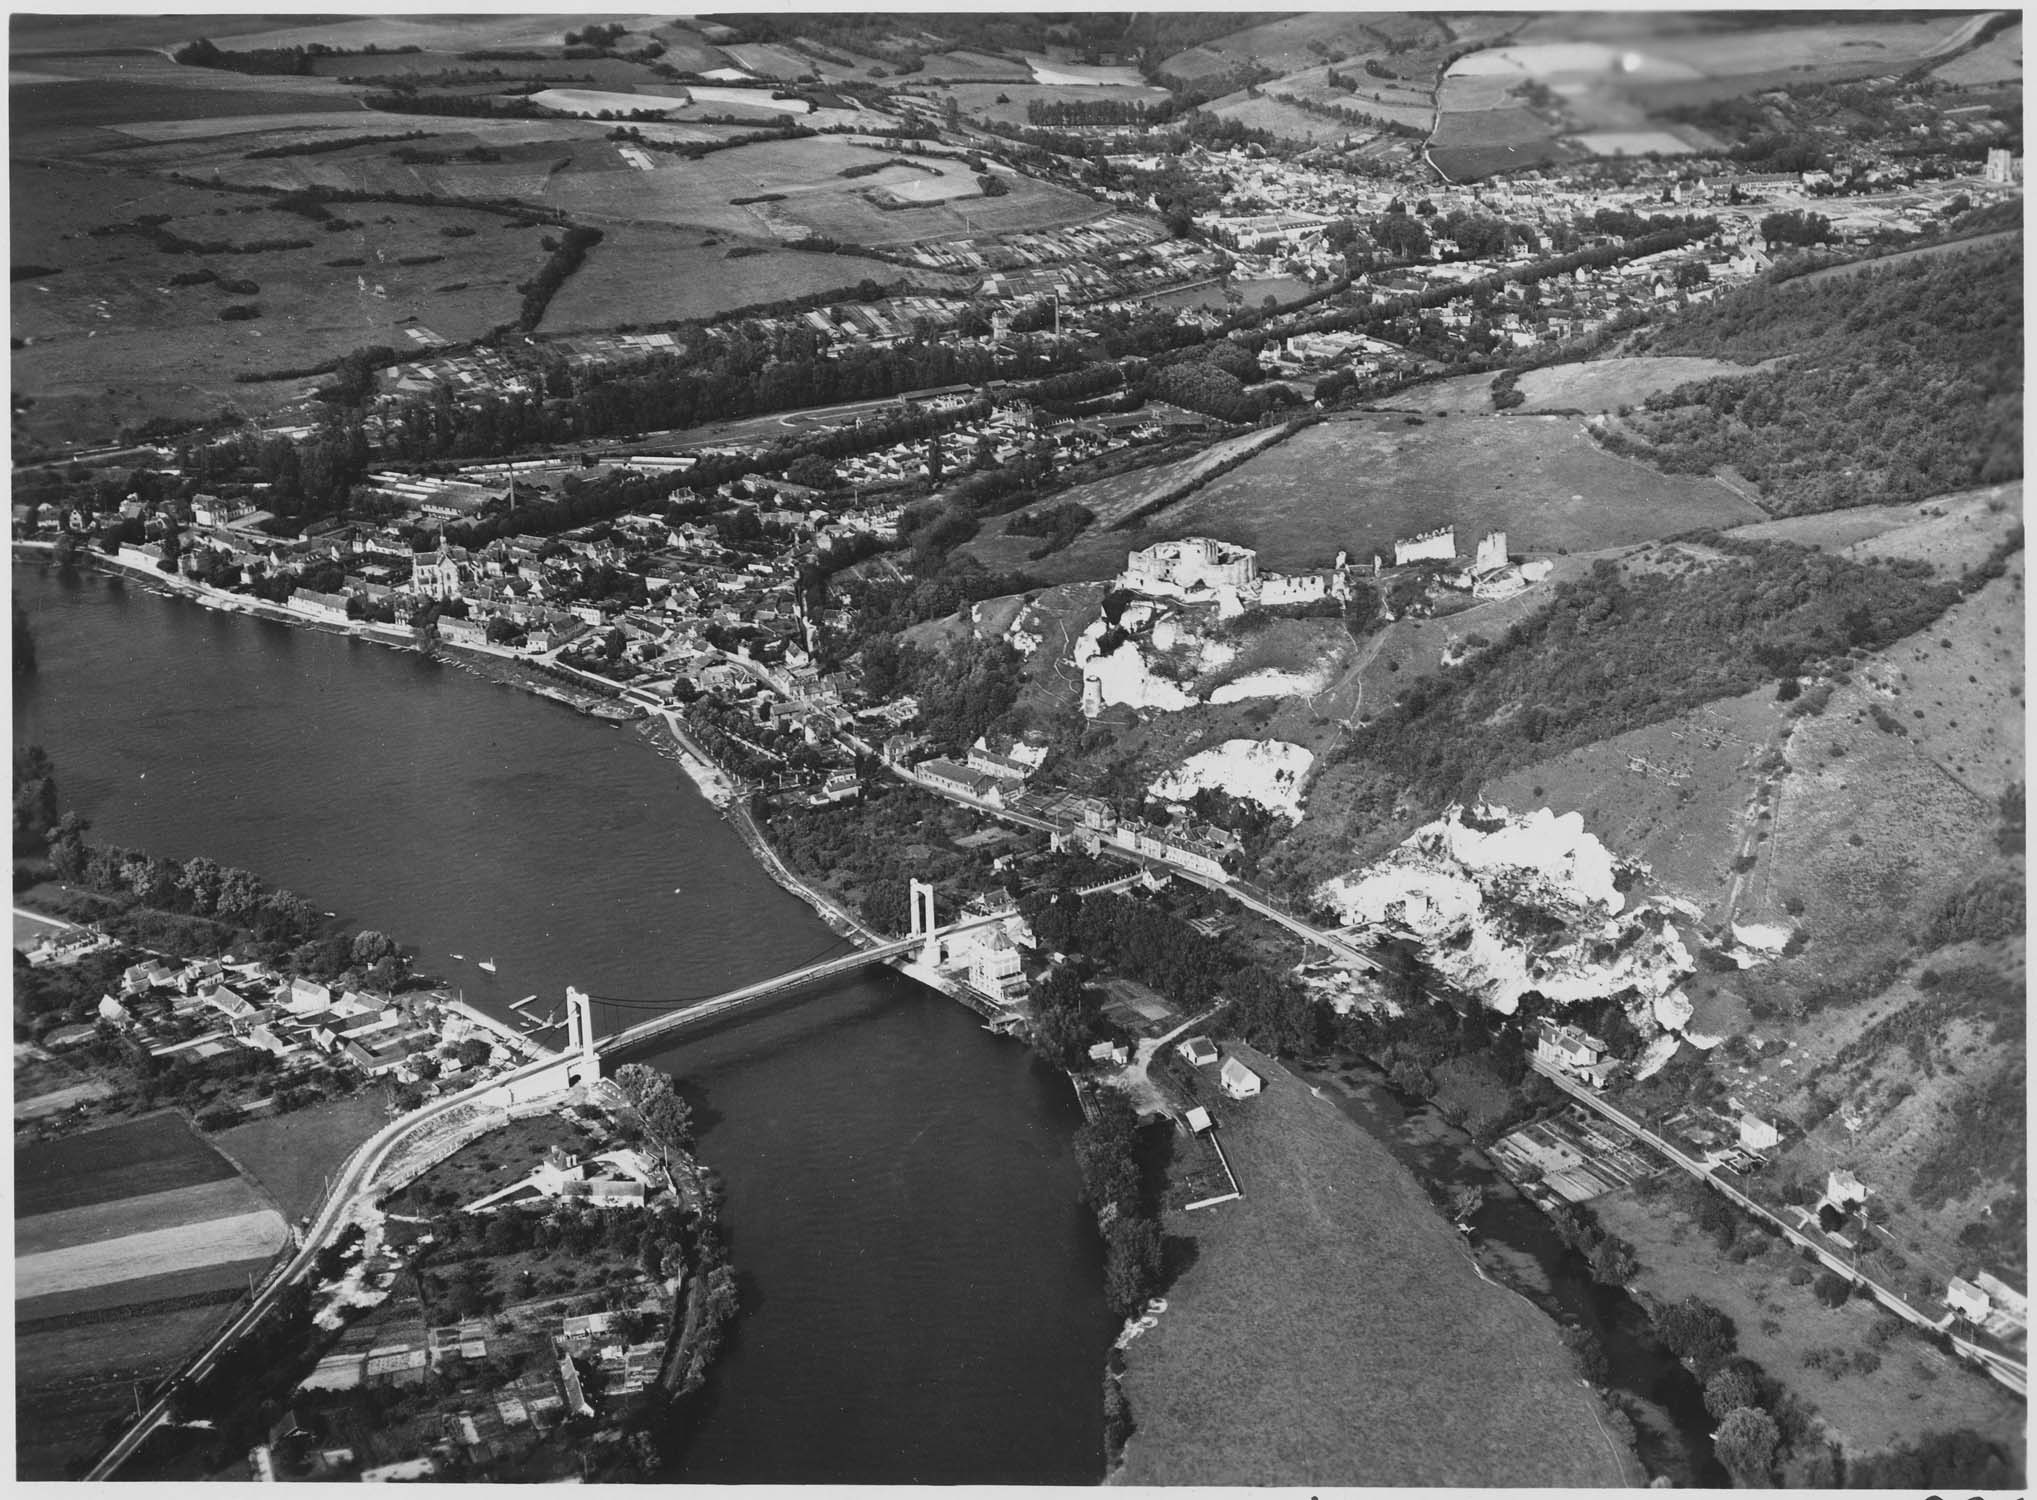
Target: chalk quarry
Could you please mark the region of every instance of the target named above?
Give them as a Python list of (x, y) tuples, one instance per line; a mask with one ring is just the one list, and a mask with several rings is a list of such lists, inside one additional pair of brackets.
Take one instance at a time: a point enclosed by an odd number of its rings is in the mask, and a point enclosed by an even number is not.
[[(1692, 1004), (1678, 987), (1697, 967), (1667, 900), (1628, 898), (1646, 871), (1638, 863), (1618, 859), (1584, 828), (1581, 815), (1542, 809), (1520, 814), (1489, 806), (1450, 808), (1375, 864), (1325, 882), (1318, 893), (1348, 924), (1412, 936), (1426, 961), (1449, 984), (1501, 1014), (1512, 1014), (1530, 990), (1562, 1005), (1624, 996), (1627, 1013), (1638, 1029), (1655, 1040), (1643, 1065), (1660, 1065), (1682, 1040), (1706, 1048), (1722, 1038), (1689, 1033)], [(1734, 954), (1744, 964), (1758, 958), (1741, 947)]]
[(1234, 738), (1190, 756), (1153, 782), (1150, 795), (1164, 801), (1187, 801), (1206, 788), (1213, 788), (1242, 799), (1247, 799), (1295, 823), (1302, 818), (1302, 794), (1315, 757), (1307, 748), (1286, 741)]

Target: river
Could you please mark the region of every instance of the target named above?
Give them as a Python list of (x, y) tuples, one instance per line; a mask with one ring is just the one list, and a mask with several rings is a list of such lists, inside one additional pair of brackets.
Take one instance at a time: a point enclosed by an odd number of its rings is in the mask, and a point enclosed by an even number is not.
[[(206, 609), (121, 578), (15, 563), (11, 583), (35, 634), (39, 674), (14, 686), (14, 739), (50, 751), (64, 804), (91, 819), (93, 840), (241, 866), (413, 947), (422, 964), (498, 1015), (525, 993), (558, 1004), (568, 983), (630, 1003), (597, 1007), (603, 1031), (643, 1018), (643, 1008), (759, 979), (841, 946), (810, 910), (768, 880), (716, 812), (642, 736), (410, 652)], [(1069, 1137), (1081, 1118), (1068, 1083), (949, 1000), (882, 973), (692, 1036), (651, 1060), (675, 1073), (698, 1114), (702, 1158), (722, 1173), (745, 1311), (704, 1398), (667, 1434), (668, 1478), (722, 1482), (1094, 1483), (1102, 1470), (1101, 1375), (1114, 1326), (1101, 1299), (1101, 1244), (1081, 1204)]]

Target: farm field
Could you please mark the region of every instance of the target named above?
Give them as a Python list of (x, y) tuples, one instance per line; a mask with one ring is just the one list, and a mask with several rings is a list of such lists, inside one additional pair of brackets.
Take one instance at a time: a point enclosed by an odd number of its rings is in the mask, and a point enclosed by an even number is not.
[(1227, 120), (1234, 120), (1245, 128), (1264, 130), (1276, 136), (1297, 141), (1339, 141), (1350, 136), (1365, 136), (1373, 133), (1365, 127), (1314, 114), (1296, 106), (1271, 97), (1257, 97), (1241, 92), (1224, 97), (1207, 106), (1207, 111)]
[(2013, 1396), (1911, 1333), (1898, 1334), (1880, 1347), (1880, 1368), (1868, 1374), (1849, 1367), (1837, 1377), (1803, 1365), (1813, 1350), (1840, 1348), (1847, 1354), (1871, 1348), (1869, 1333), (1884, 1314), (1868, 1300), (1854, 1300), (1835, 1310), (1824, 1306), (1807, 1287), (1787, 1284), (1788, 1271), (1802, 1264), (1794, 1250), (1778, 1240), (1764, 1254), (1739, 1266), (1729, 1262), (1683, 1212), (1662, 1200), (1643, 1204), (1626, 1188), (1592, 1203), (1605, 1227), (1635, 1244), (1642, 1270), (1635, 1284), (1643, 1292), (1671, 1302), (1694, 1294), (1721, 1308), (1734, 1321), (1740, 1350), (1814, 1404), (1831, 1438), (1853, 1457), (1879, 1451), (1931, 1431), (1970, 1426), (1995, 1439), (2019, 1444), (2024, 1412)]
[(21, 1298), (14, 1303), (17, 1322), (33, 1331), (48, 1328), (82, 1326), (116, 1318), (143, 1317), (199, 1305), (211, 1306), (230, 1301), (246, 1290), (250, 1275), (261, 1276), (273, 1261), (272, 1253), (261, 1253), (244, 1260), (220, 1260), (180, 1270), (166, 1270), (117, 1282)]
[(722, 49), (708, 42), (704, 36), (684, 21), (668, 19), (646, 28), (643, 33), (661, 42), (667, 50), (661, 60), (681, 71), (702, 73), (729, 65), (730, 58)]
[[(293, 88), (221, 86), (209, 87), (133, 82), (111, 91), (95, 78), (75, 81), (29, 84), (10, 88), (10, 125), (16, 151), (42, 152), (60, 149), (67, 133), (81, 129), (134, 129), (147, 122), (190, 122), (204, 126), (206, 133), (262, 129), (261, 118), (298, 113), (353, 115), (366, 122), (377, 117), (357, 104), (351, 91), (332, 84), (322, 90), (315, 80), (292, 79)], [(239, 75), (206, 73), (206, 81)]]
[(231, 1314), (228, 1305), (215, 1303), (169, 1312), (37, 1331), (16, 1325), (14, 1359), (18, 1383), (15, 1401), (15, 1461), (18, 1480), (51, 1480), (75, 1477), (67, 1465), (87, 1462), (106, 1442), (102, 1424), (135, 1412), (135, 1382), (152, 1383), (169, 1373)]
[[(22, 13), (11, 20), (8, 42), (11, 56), (32, 57), (42, 53), (70, 54), (97, 50), (174, 46), (192, 39), (194, 21), (187, 15), (41, 14)], [(235, 45), (246, 45), (238, 39), (274, 28), (273, 18), (257, 14), (239, 15), (214, 14), (205, 18), (205, 33), (224, 46), (232, 38)]]
[[(1433, 90), (1413, 78), (1394, 81), (1364, 73), (1363, 55), (1300, 70), (1266, 84), (1262, 89), (1270, 95), (1291, 96), (1359, 111), (1426, 131), (1433, 119)], [(1327, 76), (1333, 70), (1357, 83), (1356, 90), (1332, 87)], [(1387, 64), (1407, 71), (1419, 71), (1403, 57)]]
[(1932, 19), (1788, 26), (1736, 26), (1726, 29), (1646, 29), (1617, 38), (1585, 39), (1565, 20), (1565, 40), (1533, 41), (1476, 52), (1454, 63), (1450, 75), (1507, 74), (1553, 84), (1601, 80), (1617, 62), (1622, 78), (1648, 82), (1696, 78), (1725, 78), (1787, 70), (1868, 64), (1887, 70), (1904, 66), (1931, 55), (1965, 25), (1970, 17), (1949, 13)]
[(1578, 153), (1557, 144), (1558, 129), (1524, 106), (1466, 109), (1453, 107), (1450, 93), (1454, 81), (1446, 81), (1443, 104), (1429, 147), (1429, 157), (1449, 180), (1458, 182), (1474, 180), (1497, 173), (1553, 164), (1574, 158)]
[(139, 1230), (180, 1227), (257, 1211), (265, 1206), (259, 1195), (239, 1176), (136, 1195), (117, 1200), (45, 1213), (17, 1221), (14, 1239), (16, 1257), (38, 1255), (116, 1238)]
[[(544, 260), (543, 227), (516, 228), (498, 214), (391, 204), (345, 205), (352, 226), (337, 231), (248, 198), (151, 180), (56, 168), (15, 174), (15, 264), (58, 268), (59, 275), (13, 282), (10, 301), (15, 336), (27, 342), (13, 354), (14, 390), (34, 403), (16, 414), (16, 435), (51, 444), (103, 434), (146, 417), (211, 415), (227, 405), (260, 410), (303, 395), (313, 380), (243, 383), (236, 376), (308, 367), (366, 345), (417, 346), (413, 326), (430, 342), (462, 342), (515, 319), (522, 298), (517, 286)], [(151, 213), (171, 215), (165, 228), (189, 240), (239, 245), (294, 242), (302, 247), (241, 253), (166, 255), (143, 235), (89, 233)], [(260, 315), (244, 321), (221, 321), (231, 306), (257, 306)], [(171, 286), (172, 277), (211, 272), (217, 280)], [(254, 291), (225, 291), (223, 283), (252, 283)]]
[(1099, 88), (1091, 85), (1045, 85), (1022, 81), (1007, 83), (959, 83), (933, 86), (928, 93), (938, 99), (954, 98), (959, 111), (967, 118), (1019, 125), (1029, 123), (1028, 106), (1031, 102), (1054, 103), (1082, 102), (1102, 99), (1158, 105), (1170, 97), (1166, 90), (1148, 86)]
[[(639, 169), (606, 134), (615, 127), (593, 120), (495, 121), (390, 117), (390, 123), (363, 130), (356, 119), (346, 123), (353, 128), (308, 130), (293, 120), (278, 121), (274, 139), (290, 143), (364, 135), (401, 136), (418, 129), (427, 133), (421, 140), (372, 144), (344, 150), (250, 160), (235, 138), (140, 146), (117, 154), (123, 163), (221, 178), (225, 183), (287, 189), (315, 186), (375, 193), (431, 194), (455, 198), (539, 200), (556, 176), (591, 174), (605, 177)], [(636, 122), (630, 126), (648, 141), (684, 144), (717, 141), (740, 132), (740, 127), (681, 122)], [(655, 168), (680, 166), (679, 158), (651, 155)], [(403, 161), (404, 152), (446, 159)]]
[(16, 1301), (29, 1302), (50, 1295), (94, 1289), (113, 1297), (121, 1284), (154, 1276), (179, 1274), (226, 1262), (260, 1260), (287, 1244), (288, 1232), (277, 1212), (265, 1207), (250, 1212), (224, 1215), (210, 1220), (136, 1231), (90, 1242), (76, 1242), (42, 1253), (16, 1254), (13, 1264)]
[[(1518, 44), (1491, 47), (1457, 59), (1444, 80), (1431, 157), (1449, 178), (1463, 180), (1567, 158), (1573, 153), (1556, 138), (1575, 132), (1581, 148), (1600, 155), (1656, 151), (1672, 154), (1709, 149), (1709, 138), (1653, 118), (1651, 111), (1795, 82), (1828, 81), (1902, 70), (1950, 46), (1969, 18), (1949, 14), (1927, 20), (1808, 26), (1704, 27), (1673, 22), (1667, 27), (1621, 18), (1566, 18), (1559, 38), (1550, 20), (1530, 22)], [(1564, 95), (1565, 120), (1546, 119), (1508, 96), (1511, 89), (1530, 80)]]
[[(631, 224), (612, 229), (549, 305), (539, 332), (555, 334), (611, 329), (623, 324), (649, 325), (672, 320), (706, 319), (765, 302), (820, 293), (849, 295), (866, 278), (888, 285), (900, 276), (898, 268), (863, 259), (807, 253), (749, 240), (704, 242), (700, 232), (669, 225)], [(936, 273), (913, 273), (914, 285), (944, 282)], [(763, 252), (729, 258), (735, 248)]]
[(733, 65), (760, 77), (784, 80), (795, 79), (818, 69), (825, 70), (827, 65), (786, 47), (768, 43), (756, 44), (729, 45), (721, 50)]
[(1975, 49), (1932, 70), (1932, 76), (1959, 87), (1975, 87), (1989, 84), (2020, 81), (2023, 77), (2022, 54), (2022, 26), (2017, 24), (2009, 27)]
[[(887, 153), (832, 138), (765, 142), (723, 151), (693, 162), (659, 156), (654, 170), (564, 171), (545, 177), (539, 197), (548, 204), (592, 220), (684, 224), (731, 234), (795, 240), (817, 232), (851, 244), (894, 245), (973, 232), (999, 233), (1081, 221), (1101, 215), (1105, 208), (1077, 194), (1023, 177), (1011, 178), (1008, 196), (889, 211), (879, 209), (864, 196), (874, 190), (918, 184), (935, 175), (916, 167), (888, 165), (869, 175), (844, 180), (841, 169), (887, 160)], [(732, 199), (765, 197), (782, 194), (782, 200), (737, 205)], [(943, 163), (935, 169), (941, 179), (967, 169)]]
[[(718, 109), (733, 108), (756, 111), (761, 115), (784, 115), (802, 116), (813, 112), (812, 105), (803, 99), (774, 97), (774, 90), (737, 86), (685, 85), (684, 91), (693, 101)], [(641, 94), (655, 91), (646, 87), (637, 91)], [(673, 86), (676, 95), (679, 86)]]
[(195, 1342), (219, 1323), (288, 1238), (282, 1218), (253, 1185), (198, 1135), (181, 1115), (166, 1111), (114, 1126), (16, 1149), (14, 1296), (19, 1475), (63, 1478), (67, 1462), (104, 1442), (102, 1423), (134, 1408), (134, 1381), (153, 1381), (175, 1367)]
[[(554, 48), (564, 46), (564, 32), (581, 23), (569, 15), (491, 15), (411, 17), (405, 16), (322, 18), (297, 25), (272, 26), (235, 37), (234, 50), (294, 47), (321, 43), (333, 48), (359, 50), (372, 44), (382, 51), (414, 45), (425, 51), (457, 52), (502, 48)], [(184, 21), (184, 39), (200, 34), (193, 19)], [(212, 35), (210, 18), (206, 18), (204, 34)]]
[[(1044, 84), (1075, 85), (1094, 88), (1113, 87), (1143, 87), (1144, 80), (1136, 67), (1122, 65), (1102, 66), (1055, 60), (1044, 56), (1028, 55), (1025, 60), (1035, 81)], [(981, 58), (983, 63), (993, 63), (997, 59)]]
[(1448, 1225), (1413, 1179), (1338, 1109), (1271, 1061), (1240, 1047), (1240, 1056), (1267, 1081), (1263, 1095), (1224, 1111), (1222, 1139), (1245, 1197), (1196, 1214), (1169, 1212), (1164, 1230), (1194, 1239), (1197, 1255), (1168, 1293), (1169, 1310), (1127, 1350), (1123, 1385), (1135, 1423), (1116, 1482), (1133, 1485), (1278, 1483), (1605, 1485), (1625, 1482), (1625, 1462), (1606, 1439), (1553, 1325), (1518, 1296), (1480, 1280)]
[(322, 1199), (325, 1176), (338, 1168), (359, 1144), (388, 1122), (380, 1093), (363, 1092), (285, 1114), (271, 1114), (233, 1127), (215, 1136), (215, 1143), (292, 1221), (312, 1211)]
[[(531, 96), (533, 102), (544, 109), (591, 118), (605, 114), (626, 114), (643, 110), (680, 109), (689, 101), (672, 94), (663, 94), (651, 89), (621, 92), (596, 88), (548, 88)], [(773, 112), (804, 113), (809, 106), (802, 102), (773, 107)]]
[(1439, 419), (1417, 428), (1399, 415), (1376, 414), (1320, 423), (1214, 482), (1179, 506), (1161, 513), (1145, 542), (1178, 536), (1215, 535), (1260, 549), (1262, 564), (1279, 570), (1324, 565), (1341, 547), (1359, 558), (1390, 549), (1392, 538), (1454, 523), (1463, 552), (1488, 528), (1505, 529), (1514, 555), (1615, 547), (1704, 526), (1759, 519), (1760, 511), (1714, 480), (1659, 474), (1605, 455), (1572, 419), (1497, 417)]
[[(1269, 21), (1233, 32), (1168, 59), (1163, 66), (1167, 72), (1190, 76), (1195, 63), (1186, 61), (1192, 53), (1216, 61), (1216, 67), (1204, 62), (1205, 69), (1212, 72), (1252, 61), (1283, 74), (1298, 71), (1322, 61), (1310, 44), (1327, 45), (1338, 57), (1385, 49), (1377, 37), (1367, 34), (1375, 18), (1359, 13), (1318, 12)], [(1389, 15), (1378, 18), (1380, 22), (1400, 22), (1395, 30), (1404, 35), (1412, 18)], [(1432, 30), (1427, 33), (1441, 40), (1441, 34)]]
[(1580, 134), (1575, 139), (1589, 153), (1600, 156), (1621, 156), (1654, 153), (1666, 155), (1692, 154), (1704, 148), (1667, 129), (1593, 131)]
[(316, 58), (312, 66), (317, 77), (392, 79), (445, 72), (499, 74), (505, 81), (536, 77), (560, 83), (583, 83), (590, 87), (619, 87), (659, 81), (648, 65), (616, 57), (578, 59), (493, 57), (483, 61), (468, 60), (456, 51), (429, 51), (414, 53), (351, 54)]
[(207, 1144), (181, 1115), (165, 1111), (113, 1126), (16, 1150), (14, 1215), (17, 1221), (43, 1214), (113, 1202), (133, 1196), (223, 1180), (234, 1176), (233, 1166)]

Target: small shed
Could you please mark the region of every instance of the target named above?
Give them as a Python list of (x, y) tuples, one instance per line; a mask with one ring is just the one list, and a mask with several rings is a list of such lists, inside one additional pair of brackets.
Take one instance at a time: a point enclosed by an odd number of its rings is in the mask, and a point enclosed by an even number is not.
[(1196, 1105), (1186, 1112), (1184, 1119), (1192, 1134), (1200, 1134), (1213, 1129), (1213, 1122), (1206, 1108)]
[(1233, 1099), (1243, 1099), (1258, 1095), (1263, 1090), (1263, 1079), (1234, 1056), (1224, 1061), (1220, 1074), (1220, 1083), (1224, 1092)]
[(1194, 1036), (1177, 1044), (1177, 1051), (1193, 1066), (1206, 1066), (1219, 1060), (1219, 1051), (1207, 1036)]

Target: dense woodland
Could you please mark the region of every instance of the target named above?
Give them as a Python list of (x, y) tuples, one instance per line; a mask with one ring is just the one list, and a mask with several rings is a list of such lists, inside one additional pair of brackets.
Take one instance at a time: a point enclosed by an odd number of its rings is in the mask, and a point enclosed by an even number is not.
[(1696, 382), (1650, 397), (1626, 430), (1607, 434), (1607, 446), (1648, 458), (1673, 471), (1705, 473), (1727, 464), (1762, 486), (1765, 505), (1777, 514), (1799, 514), (1869, 503), (1908, 500), (2021, 477), (2023, 353), (2019, 336), (2023, 308), (2021, 239), (2013, 243), (1779, 285), (1757, 285), (1672, 319), (1644, 340), (1647, 353), (1716, 357), (1748, 364), (1779, 359), (1775, 369)]

